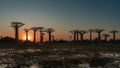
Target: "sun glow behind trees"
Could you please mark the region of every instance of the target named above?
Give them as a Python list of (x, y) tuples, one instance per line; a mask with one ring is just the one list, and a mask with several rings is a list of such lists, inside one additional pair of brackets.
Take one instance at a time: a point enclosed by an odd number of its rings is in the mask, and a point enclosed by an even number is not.
[[(28, 36), (28, 40), (31, 41), (32, 41), (32, 38), (29, 34)], [(23, 40), (26, 40), (26, 36), (25, 37), (24, 35)]]

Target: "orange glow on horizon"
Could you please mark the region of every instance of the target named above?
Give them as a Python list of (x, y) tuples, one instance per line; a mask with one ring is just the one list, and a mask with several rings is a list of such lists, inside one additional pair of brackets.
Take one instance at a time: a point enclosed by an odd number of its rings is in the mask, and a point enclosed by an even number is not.
[[(28, 36), (28, 40), (32, 41), (32, 38), (29, 34)], [(23, 40), (26, 40), (26, 36), (25, 37), (24, 35)]]

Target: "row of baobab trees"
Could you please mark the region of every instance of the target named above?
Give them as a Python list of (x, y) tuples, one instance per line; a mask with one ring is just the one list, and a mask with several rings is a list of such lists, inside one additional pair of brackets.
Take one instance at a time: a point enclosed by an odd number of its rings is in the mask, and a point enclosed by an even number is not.
[[(106, 34), (102, 34), (102, 31), (103, 33), (104, 29), (88, 29), (87, 31), (85, 30), (73, 30), (69, 32), (72, 33), (74, 37), (74, 41), (79, 41), (79, 34), (80, 36), (81, 41), (83, 41), (84, 34), (88, 33), (89, 31), (90, 37), (90, 41), (92, 41), (92, 33), (94, 32), (98, 34), (97, 40), (100, 41), (101, 39), (101, 33), (103, 37), (104, 35), (104, 40), (107, 41), (107, 38), (111, 35), (107, 33)], [(116, 30), (112, 30), (108, 33), (112, 33), (113, 37), (113, 39), (111, 40), (115, 41), (116, 39), (116, 33), (118, 33), (118, 31)]]
[[(40, 43), (43, 43), (43, 38), (44, 40), (43, 35), (44, 37), (44, 32), (47, 32), (49, 36), (48, 35), (49, 41), (50, 43), (51, 41), (52, 34), (55, 30), (53, 28), (49, 28), (45, 29), (44, 27), (34, 27), (27, 29), (25, 28), (24, 30), (26, 34), (26, 42), (30, 41), (28, 39), (28, 32), (31, 30), (33, 30), (34, 34), (34, 43), (36, 43), (36, 33), (39, 29), (40, 33)], [(19, 28), (23, 26), (24, 25), (26, 25), (20, 22), (12, 22), (11, 24), (11, 28), (12, 26), (15, 30), (15, 39), (18, 40), (19, 40), (19, 34), (18, 36), (19, 32)]]
[[(88, 33), (89, 31), (90, 37), (90, 41), (92, 41), (92, 33), (94, 32), (98, 34), (98, 36), (97, 40), (101, 40), (101, 34), (104, 30), (105, 29), (88, 29), (87, 31), (85, 30), (73, 30), (69, 32), (72, 33), (74, 38), (73, 41), (79, 41), (79, 34), (80, 36), (81, 41), (83, 41), (84, 34)], [(44, 32), (47, 32), (49, 36), (48, 35), (49, 41), (50, 42), (51, 42), (52, 34), (55, 30), (53, 28), (49, 28), (45, 29), (44, 27), (31, 27), (33, 28), (25, 29), (24, 30), (26, 33), (26, 42), (28, 42), (28, 32), (31, 30), (33, 30), (34, 34), (34, 43), (36, 43), (36, 31), (38, 31), (39, 29), (40, 33), (40, 43), (43, 43), (43, 40)], [(11, 24), (11, 28), (12, 26), (15, 30), (15, 39), (18, 40), (19, 40), (18, 35), (19, 31), (18, 31), (20, 26), (21, 27), (24, 25), (26, 25), (20, 22), (12, 22)], [(113, 30), (109, 32), (113, 34), (113, 40), (116, 40), (116, 33), (118, 33), (118, 31), (117, 30)], [(107, 38), (111, 35), (107, 34), (102, 34), (104, 36), (105, 40), (106, 42), (107, 40)]]

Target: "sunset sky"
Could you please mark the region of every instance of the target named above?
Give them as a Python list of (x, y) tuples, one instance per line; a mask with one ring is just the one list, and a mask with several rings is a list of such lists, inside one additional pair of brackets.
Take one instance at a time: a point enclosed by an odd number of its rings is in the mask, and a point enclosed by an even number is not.
[[(18, 21), (23, 23), (25, 24), (24, 26), (20, 28), (19, 37), (20, 39), (24, 39), (25, 33), (23, 29), (26, 28), (30, 28), (34, 26), (38, 27), (41, 26), (45, 27), (46, 28), (54, 28), (55, 30), (55, 32), (53, 33), (57, 39), (64, 39), (69, 40), (69, 36), (73, 34), (68, 33), (70, 32), (68, 31), (76, 29), (83, 30), (99, 28), (102, 28), (106, 30), (102, 33), (107, 33), (111, 30), (116, 29), (116, 30), (120, 30), (120, 0), (0, 0), (0, 36), (7, 36), (14, 37), (14, 29), (10, 27), (10, 23), (14, 21)], [(33, 35), (33, 31), (30, 31), (29, 33), (32, 38)], [(84, 38), (88, 39), (89, 35), (87, 33)], [(37, 41), (39, 38), (39, 32), (37, 32)], [(120, 33), (118, 33), (116, 38), (120, 38)], [(45, 40), (47, 40), (47, 34), (45, 34)]]

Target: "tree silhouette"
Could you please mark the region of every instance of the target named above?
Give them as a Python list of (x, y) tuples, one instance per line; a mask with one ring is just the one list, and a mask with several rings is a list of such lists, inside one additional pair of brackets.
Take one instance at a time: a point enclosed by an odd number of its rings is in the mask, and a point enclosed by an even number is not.
[(113, 30), (109, 32), (113, 34), (113, 39), (115, 42), (116, 38), (116, 33), (118, 33), (118, 31), (117, 30)]
[(87, 34), (87, 31), (83, 30), (81, 30), (79, 31), (80, 35), (81, 41), (83, 41), (83, 37), (86, 32)]
[(30, 29), (24, 29), (24, 30), (26, 34), (26, 42), (28, 42), (28, 33)]
[(74, 36), (74, 41), (78, 40), (76, 41), (80, 40), (78, 38), (80, 37), (78, 36), (79, 34), (79, 30), (73, 30), (69, 32), (72, 33)]
[(11, 28), (12, 26), (15, 30), (15, 39), (18, 40), (19, 40), (19, 36), (18, 38), (19, 34), (18, 36), (19, 32), (19, 27), (22, 27), (24, 24), (20, 22), (12, 22), (11, 24)]
[(52, 28), (47, 28), (45, 31), (48, 33), (49, 37), (49, 42), (51, 42), (51, 35), (55, 30)]
[(79, 41), (79, 30), (76, 30), (77, 41)]
[(74, 35), (74, 39), (72, 40), (76, 41), (76, 33), (73, 29), (72, 31), (68, 31)]
[(38, 30), (40, 30), (40, 43), (43, 43), (43, 37), (44, 27), (38, 27)]
[(45, 33), (42, 33), (42, 42), (44, 42), (44, 37)]
[(94, 29), (94, 32), (98, 33), (98, 39), (100, 42), (101, 38), (101, 33), (105, 30), (103, 29)]
[(38, 27), (33, 27), (31, 28), (34, 32), (34, 43), (36, 43), (36, 32), (38, 29)]
[(90, 34), (90, 41), (92, 41), (92, 31), (93, 33), (94, 29), (88, 29), (88, 30)]
[(111, 35), (107, 34), (101, 34), (104, 36), (104, 40), (107, 41), (107, 38)]

